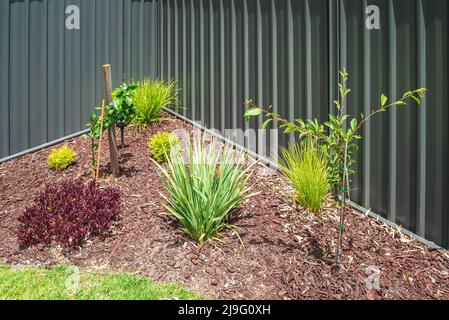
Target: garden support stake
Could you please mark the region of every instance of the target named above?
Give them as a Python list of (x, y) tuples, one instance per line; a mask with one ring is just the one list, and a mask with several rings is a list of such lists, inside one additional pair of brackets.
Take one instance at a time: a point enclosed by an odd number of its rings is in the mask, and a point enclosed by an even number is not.
[(124, 130), (126, 125), (123, 123), (119, 123), (121, 122), (117, 123), (117, 126), (120, 130), (121, 143), (120, 148), (123, 149), (125, 148), (125, 141)]
[[(116, 140), (115, 124), (110, 124), (108, 128), (108, 136), (110, 155), (111, 167), (113, 175), (119, 176), (120, 172), (119, 168), (118, 159)], [(106, 104), (110, 105), (113, 103), (112, 90), (111, 66), (108, 64), (103, 66), (104, 85)]]

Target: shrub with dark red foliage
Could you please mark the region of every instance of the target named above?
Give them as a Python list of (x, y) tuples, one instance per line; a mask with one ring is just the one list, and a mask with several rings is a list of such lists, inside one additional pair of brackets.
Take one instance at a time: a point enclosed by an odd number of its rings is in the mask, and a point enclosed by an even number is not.
[(88, 238), (102, 235), (109, 230), (113, 221), (117, 219), (121, 210), (119, 189), (113, 188), (100, 189), (93, 181), (86, 184), (81, 180), (68, 181), (58, 185), (47, 185), (44, 191), (34, 201), (33, 205), (27, 209), (19, 218), (20, 226), (18, 232), (19, 241), (22, 247), (27, 247), (39, 244), (45, 244), (58, 243), (67, 248), (71, 248), (79, 246)]

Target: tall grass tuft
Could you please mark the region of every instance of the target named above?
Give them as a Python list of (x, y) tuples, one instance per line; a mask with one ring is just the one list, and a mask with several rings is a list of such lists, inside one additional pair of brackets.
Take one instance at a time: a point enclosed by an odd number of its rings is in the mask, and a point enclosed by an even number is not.
[(309, 142), (291, 143), (288, 147), (281, 150), (283, 160), (278, 161), (284, 175), (292, 182), (296, 190), (296, 199), (299, 204), (311, 210), (313, 213), (318, 214), (322, 209), (329, 192), (328, 165), (325, 155), (320, 150), (316, 148)]
[(151, 124), (159, 115), (162, 109), (165, 107), (178, 104), (178, 90), (175, 81), (169, 81), (146, 79), (140, 85), (134, 94), (133, 99), (135, 110), (134, 122), (139, 126), (146, 126)]
[(180, 148), (172, 148), (172, 153), (165, 168), (155, 162), (161, 172), (161, 178), (166, 189), (170, 195), (165, 197), (168, 214), (174, 216), (182, 225), (184, 231), (201, 244), (204, 244), (207, 240), (215, 237), (225, 228), (233, 227), (228, 224), (227, 218), (230, 212), (251, 196), (247, 183), (252, 173), (251, 166), (244, 169), (244, 156), (238, 156), (231, 146), (217, 147), (214, 140), (208, 147), (199, 141), (187, 144), (187, 154), (188, 164), (184, 159)]

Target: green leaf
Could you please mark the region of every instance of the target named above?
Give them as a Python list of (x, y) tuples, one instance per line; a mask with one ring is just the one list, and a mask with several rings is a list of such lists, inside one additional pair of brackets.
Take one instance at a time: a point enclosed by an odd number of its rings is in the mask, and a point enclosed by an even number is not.
[(411, 98), (416, 101), (417, 104), (420, 105), (421, 105), (421, 100), (418, 98), (412, 95)]
[(263, 123), (262, 128), (263, 129), (265, 130), (272, 121), (272, 119), (269, 119), (267, 120)]
[(397, 106), (406, 106), (407, 104), (406, 102), (401, 100), (402, 101), (398, 101), (392, 104), (392, 105)]
[(382, 93), (381, 100), (381, 104), (383, 108), (386, 104), (388, 100), (388, 97), (383, 94)]
[(405, 98), (409, 97), (412, 93), (411, 91), (406, 91), (408, 92), (404, 93), (403, 98)]
[(351, 122), (351, 127), (352, 131), (355, 131), (357, 127), (357, 120), (354, 118)]
[(249, 117), (256, 116), (260, 115), (263, 111), (263, 109), (259, 108), (252, 108), (248, 110), (247, 110), (245, 114), (245, 117)]

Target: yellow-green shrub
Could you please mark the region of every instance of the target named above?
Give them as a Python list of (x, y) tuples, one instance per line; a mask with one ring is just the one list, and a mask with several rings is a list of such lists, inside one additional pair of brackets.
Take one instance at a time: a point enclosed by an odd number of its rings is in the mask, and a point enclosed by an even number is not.
[(66, 146), (60, 147), (62, 148), (52, 150), (48, 158), (48, 162), (47, 163), (50, 168), (56, 170), (64, 170), (77, 161), (77, 153), (72, 149)]
[(178, 90), (174, 81), (170, 81), (146, 79), (146, 80), (142, 82), (137, 90), (133, 93), (133, 102), (135, 110), (134, 122), (137, 126), (141, 127), (149, 125), (156, 119), (157, 119), (162, 109), (171, 105), (178, 105)]
[(281, 148), (283, 158), (279, 162), (284, 174), (292, 183), (296, 190), (296, 199), (299, 204), (309, 209), (314, 213), (319, 213), (323, 207), (329, 191), (329, 172), (327, 159), (321, 150), (315, 147), (309, 142), (291, 143), (288, 148)]
[(153, 157), (157, 162), (162, 163), (166, 162), (171, 152), (171, 147), (178, 147), (180, 143), (179, 138), (173, 133), (164, 132), (166, 133), (161, 133), (154, 136), (148, 143), (150, 149)]

